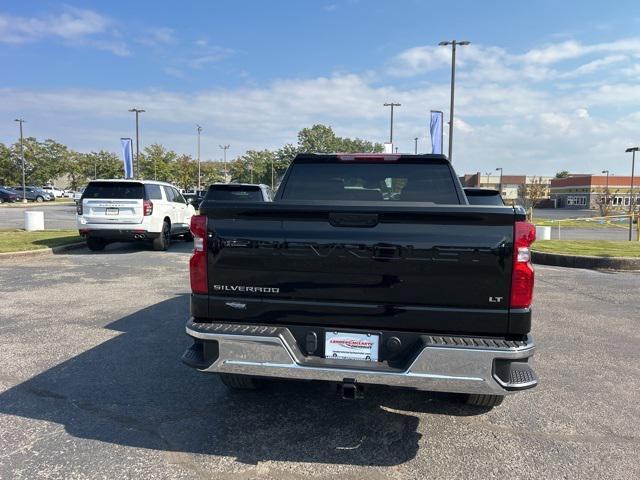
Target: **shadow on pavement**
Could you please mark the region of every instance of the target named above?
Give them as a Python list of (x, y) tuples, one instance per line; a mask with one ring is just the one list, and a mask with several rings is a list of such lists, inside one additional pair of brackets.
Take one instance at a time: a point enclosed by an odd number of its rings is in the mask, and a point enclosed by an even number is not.
[[(56, 255), (97, 255), (128, 254), (139, 251), (154, 251), (150, 242), (145, 242), (139, 241), (137, 242), (114, 242), (107, 245), (103, 251), (92, 251), (86, 247), (60, 251), (53, 253)], [(169, 249), (163, 252), (157, 252), (158, 254), (175, 253), (187, 253), (193, 250), (193, 241), (186, 241), (181, 237), (172, 239)], [(84, 241), (80, 238), (79, 242)]]
[(424, 412), (449, 415), (471, 415), (483, 412), (453, 401), (452, 396), (371, 387), (364, 400), (352, 402), (339, 399), (332, 385), (318, 383), (290, 382), (272, 382), (261, 391), (236, 393), (228, 391), (215, 376), (199, 373), (181, 364), (179, 357), (190, 343), (184, 332), (185, 317), (188, 311), (188, 296), (182, 295), (146, 308), (109, 324), (108, 328), (122, 333), (0, 394), (0, 413), (62, 424), (72, 436), (121, 445), (169, 451), (198, 453), (231, 457), (248, 464), (270, 460), (279, 461), (388, 466), (403, 463), (415, 457), (421, 435), (418, 431), (419, 419), (414, 412)]

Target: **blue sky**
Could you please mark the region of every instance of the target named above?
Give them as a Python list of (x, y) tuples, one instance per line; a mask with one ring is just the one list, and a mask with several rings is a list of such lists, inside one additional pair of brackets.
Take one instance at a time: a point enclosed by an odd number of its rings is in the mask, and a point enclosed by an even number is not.
[(51, 137), (79, 150), (118, 149), (118, 138), (131, 135), (133, 120), (127, 109), (136, 105), (148, 110), (142, 117), (142, 144), (160, 142), (183, 153), (195, 152), (195, 122), (203, 125), (203, 157), (215, 159), (220, 156), (219, 143), (230, 143), (233, 156), (250, 149), (273, 148), (294, 140), (298, 129), (319, 122), (332, 125), (338, 134), (385, 141), (388, 135), (388, 112), (381, 104), (392, 99), (403, 104), (396, 112), (395, 139), (401, 150), (412, 151), (414, 136), (420, 137), (420, 151), (428, 151), (427, 117), (430, 109), (448, 110), (450, 51), (436, 45), (440, 40), (454, 38), (471, 40), (473, 45), (459, 50), (454, 162), (459, 173), (491, 170), (498, 165), (513, 173), (551, 174), (558, 170), (597, 171), (608, 168), (619, 174), (629, 170), (623, 148), (640, 140), (640, 7), (633, 1), (599, 2), (538, 2), (533, 6), (519, 2), (488, 2), (362, 1), (185, 1), (167, 6), (154, 2), (1, 2), (0, 7), (0, 58), (4, 73), (0, 81), (0, 142), (14, 142), (16, 129), (13, 118), (23, 115), (27, 133), (42, 138)]

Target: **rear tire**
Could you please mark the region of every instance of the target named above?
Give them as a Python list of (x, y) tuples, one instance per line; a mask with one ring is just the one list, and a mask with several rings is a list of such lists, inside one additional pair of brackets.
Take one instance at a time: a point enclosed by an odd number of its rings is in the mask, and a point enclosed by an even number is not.
[(472, 394), (469, 394), (466, 399), (465, 403), (469, 405), (481, 407), (487, 407), (492, 408), (500, 405), (503, 401), (505, 397), (501, 395)]
[(164, 220), (162, 230), (160, 234), (157, 238), (153, 239), (153, 249), (156, 251), (165, 251), (169, 248), (170, 240), (170, 226), (168, 222)]
[(233, 374), (219, 374), (220, 378), (223, 384), (228, 388), (234, 390), (255, 390), (260, 387), (260, 383), (256, 378), (249, 376)]
[(104, 250), (106, 246), (106, 242), (102, 239), (89, 237), (88, 239), (87, 237), (87, 244), (88, 248), (92, 251), (100, 251)]

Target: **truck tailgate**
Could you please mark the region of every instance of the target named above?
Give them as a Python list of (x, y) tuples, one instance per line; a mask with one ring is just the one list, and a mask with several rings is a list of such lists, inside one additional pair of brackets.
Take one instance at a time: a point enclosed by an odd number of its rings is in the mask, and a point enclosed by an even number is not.
[(356, 328), (390, 328), (398, 330), (485, 333), (504, 333), (508, 326), (512, 261), (513, 229), (516, 214), (512, 207), (430, 206), (420, 203), (345, 202), (325, 204), (283, 201), (271, 204), (219, 204), (207, 211), (209, 235), (209, 309), (214, 318), (272, 323), (297, 323)]

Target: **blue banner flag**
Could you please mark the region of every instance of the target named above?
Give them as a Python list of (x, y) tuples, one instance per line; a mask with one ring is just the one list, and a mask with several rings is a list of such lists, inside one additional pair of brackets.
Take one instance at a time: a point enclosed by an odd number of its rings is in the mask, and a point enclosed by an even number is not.
[(430, 130), (432, 149), (432, 154), (443, 154), (443, 111), (431, 111)]
[(124, 178), (127, 179), (133, 178), (133, 161), (132, 142), (132, 138), (121, 138), (122, 151), (123, 155), (124, 171)]

